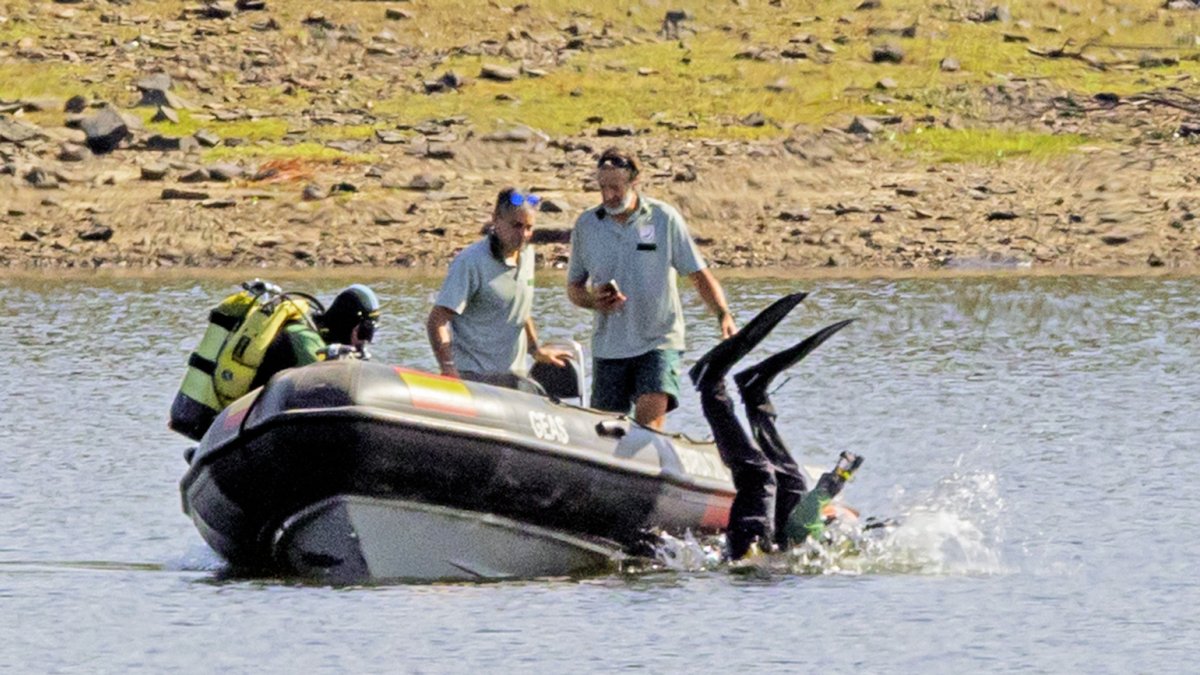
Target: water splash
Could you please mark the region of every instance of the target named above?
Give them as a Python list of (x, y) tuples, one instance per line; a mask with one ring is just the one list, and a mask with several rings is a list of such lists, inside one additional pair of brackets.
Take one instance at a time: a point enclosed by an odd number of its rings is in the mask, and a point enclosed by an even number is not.
[(653, 544), (653, 564), (671, 571), (694, 572), (717, 568), (721, 562), (721, 551), (724, 544), (724, 536), (710, 538), (702, 543), (689, 530), (680, 538), (664, 532), (658, 534), (658, 541)]
[(957, 472), (945, 477), (928, 493), (917, 497), (898, 519), (900, 526), (883, 529), (883, 535), (865, 547), (870, 564), (885, 569), (904, 569), (925, 574), (946, 575), (1001, 574), (1011, 571), (1001, 555), (1004, 532), (1003, 521), (1005, 503), (995, 474), (981, 471)]
[(893, 519), (835, 523), (822, 541), (808, 542), (790, 553), (792, 570), (798, 573), (817, 574), (894, 574), (965, 575), (1001, 574), (1011, 571), (1002, 559), (1004, 501), (995, 475), (986, 471), (954, 472), (943, 478), (928, 492), (909, 498), (901, 491), (899, 515)]
[(981, 575), (1011, 573), (1002, 556), (1004, 503), (995, 474), (977, 471), (954, 473), (942, 479), (928, 492), (910, 497), (900, 490), (897, 518), (834, 521), (820, 540), (811, 540), (787, 552), (762, 556), (732, 564), (720, 560), (724, 537), (700, 540), (689, 532), (680, 538), (663, 533), (654, 547), (654, 567), (683, 573), (722, 569), (740, 573), (823, 575), (903, 574), (942, 575)]

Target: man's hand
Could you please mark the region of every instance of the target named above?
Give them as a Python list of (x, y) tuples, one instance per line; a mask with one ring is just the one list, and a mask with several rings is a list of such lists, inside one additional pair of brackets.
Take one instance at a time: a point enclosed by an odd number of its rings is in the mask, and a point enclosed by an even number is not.
[(609, 314), (617, 312), (621, 310), (628, 298), (620, 291), (604, 286), (593, 288), (592, 295), (592, 302), (595, 310), (605, 314)]
[(541, 363), (547, 363), (559, 367), (563, 367), (567, 365), (567, 361), (573, 360), (573, 353), (569, 351), (550, 347), (544, 347), (540, 346), (531, 353), (534, 361)]
[(737, 333), (738, 329), (730, 312), (726, 311), (719, 316), (722, 339), (728, 339)]

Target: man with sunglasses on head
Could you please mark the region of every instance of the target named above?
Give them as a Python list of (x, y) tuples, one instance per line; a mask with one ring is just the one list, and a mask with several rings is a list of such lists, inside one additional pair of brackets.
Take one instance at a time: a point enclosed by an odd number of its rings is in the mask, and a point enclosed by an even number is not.
[(507, 186), (497, 195), (488, 235), (461, 251), (454, 259), (427, 321), (428, 338), (442, 374), (538, 393), (541, 388), (526, 377), (526, 355), (530, 353), (535, 361), (564, 366), (570, 352), (539, 345), (531, 314), (534, 290), (534, 251), (530, 244), (540, 197)]
[(667, 413), (678, 405), (681, 358), (685, 343), (685, 330), (677, 284), (677, 274), (689, 277), (706, 305), (717, 315), (723, 339), (738, 332), (719, 283), (709, 270), (678, 211), (667, 204), (638, 193), (639, 164), (633, 155), (611, 147), (598, 156), (597, 177), (603, 204), (583, 213), (574, 224), (568, 273), (568, 298), (576, 305), (594, 311), (592, 340), (593, 368), (592, 407), (627, 414), (632, 406), (637, 423), (661, 430)]

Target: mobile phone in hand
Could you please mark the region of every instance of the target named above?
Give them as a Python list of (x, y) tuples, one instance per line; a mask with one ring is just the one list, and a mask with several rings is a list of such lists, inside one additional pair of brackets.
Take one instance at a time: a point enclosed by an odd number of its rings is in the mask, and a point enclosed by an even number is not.
[(604, 295), (614, 296), (620, 293), (619, 287), (615, 279), (611, 279), (600, 287), (600, 293)]

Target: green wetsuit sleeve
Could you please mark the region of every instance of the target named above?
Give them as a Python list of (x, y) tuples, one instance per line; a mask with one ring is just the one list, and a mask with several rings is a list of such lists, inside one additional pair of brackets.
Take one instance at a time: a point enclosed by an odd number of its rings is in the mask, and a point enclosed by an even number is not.
[(819, 538), (825, 530), (825, 524), (822, 512), (825, 506), (831, 502), (832, 498), (828, 492), (823, 486), (818, 486), (804, 495), (798, 505), (794, 508), (787, 521), (785, 528), (785, 535), (792, 545), (798, 545), (810, 537)]
[(292, 348), (296, 367), (317, 362), (319, 358), (319, 353), (325, 349), (326, 345), (321, 336), (305, 324), (291, 324), (284, 329), (287, 333), (289, 342)]
[(325, 348), (325, 343), (318, 334), (306, 325), (293, 323), (284, 327), (267, 350), (251, 385), (251, 389), (261, 386), (275, 374), (285, 369), (310, 364), (319, 360), (317, 355)]

